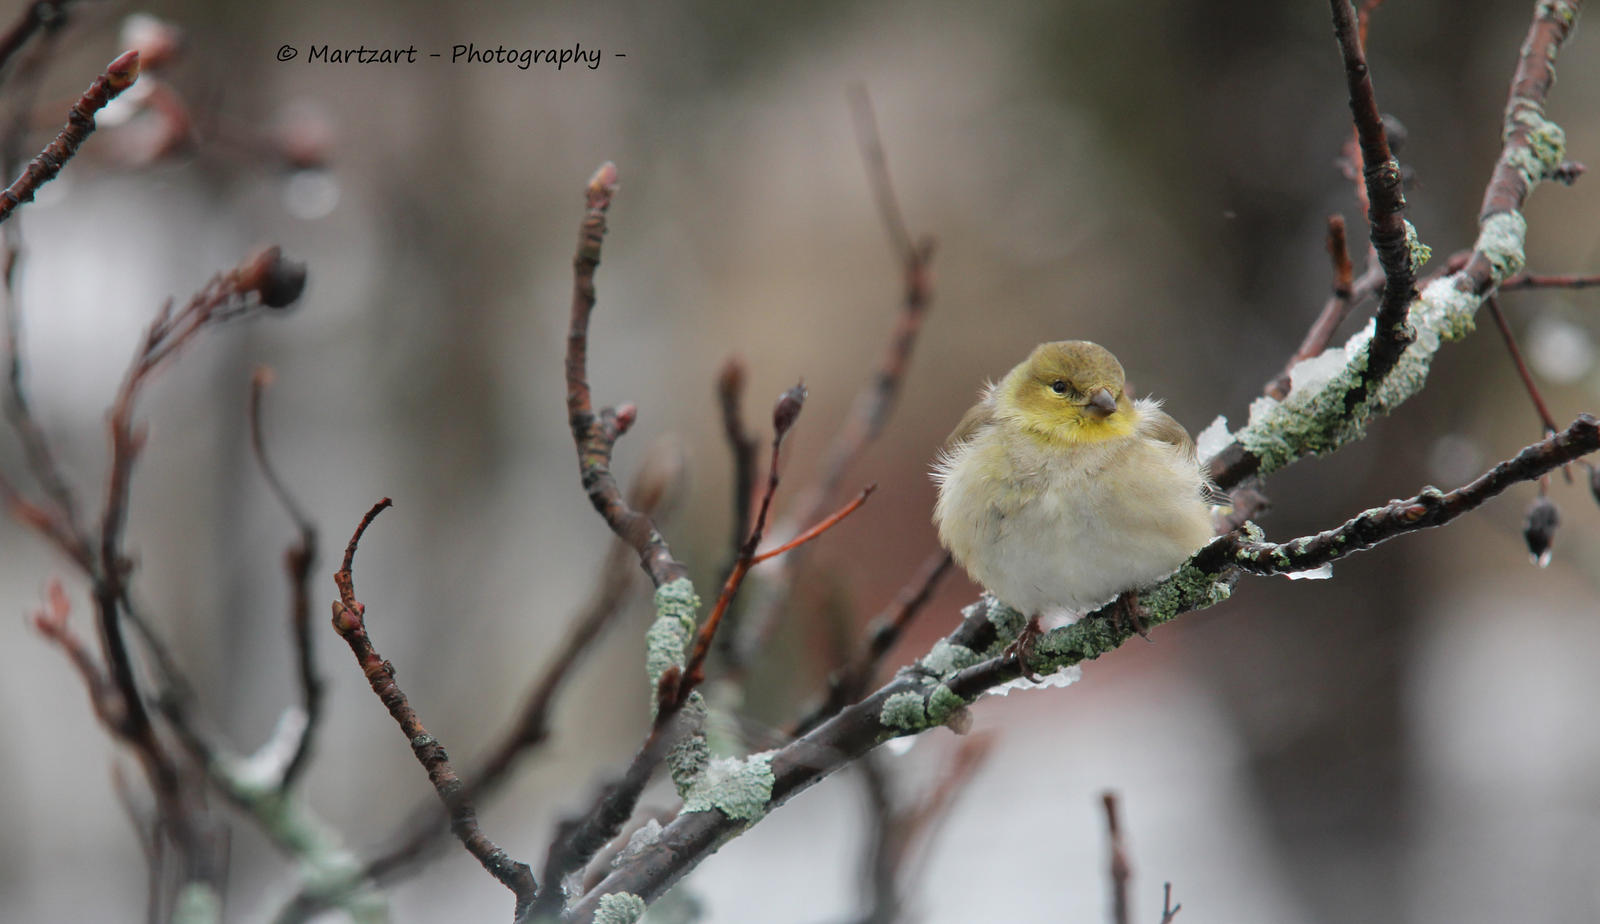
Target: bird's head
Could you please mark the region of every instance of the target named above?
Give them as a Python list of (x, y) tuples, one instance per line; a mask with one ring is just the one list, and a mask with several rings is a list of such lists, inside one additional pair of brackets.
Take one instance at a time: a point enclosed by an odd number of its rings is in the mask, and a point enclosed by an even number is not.
[(1103, 347), (1089, 341), (1058, 341), (1041, 344), (998, 385), (995, 394), (997, 415), (1013, 420), (1035, 437), (1051, 443), (1068, 444), (1090, 443), (1132, 434), (1137, 422), (1132, 401), (1125, 394), (1125, 374), (1118, 360)]

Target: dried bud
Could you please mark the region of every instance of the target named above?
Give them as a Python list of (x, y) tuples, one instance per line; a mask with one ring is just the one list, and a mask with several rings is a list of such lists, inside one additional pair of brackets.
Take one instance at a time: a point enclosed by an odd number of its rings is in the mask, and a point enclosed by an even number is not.
[(1540, 494), (1529, 508), (1525, 520), (1523, 534), (1534, 562), (1540, 567), (1546, 567), (1551, 560), (1553, 539), (1559, 520), (1557, 508), (1546, 495)]
[(739, 395), (743, 390), (747, 375), (745, 364), (738, 355), (730, 355), (725, 362), (719, 374), (717, 383), (718, 393), (725, 398)]
[(277, 245), (271, 245), (257, 252), (239, 269), (238, 286), (241, 293), (258, 292), (261, 303), (268, 308), (284, 308), (296, 301), (303, 292), (306, 281), (306, 264), (285, 259)]
[(778, 437), (782, 438), (795, 423), (801, 411), (807, 395), (807, 389), (802, 382), (783, 393), (775, 404), (773, 414), (773, 426)]

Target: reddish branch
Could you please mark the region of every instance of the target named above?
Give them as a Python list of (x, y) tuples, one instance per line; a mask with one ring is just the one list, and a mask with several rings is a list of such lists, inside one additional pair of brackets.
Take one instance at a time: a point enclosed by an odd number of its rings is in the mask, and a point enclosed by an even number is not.
[(1508, 278), (1498, 286), (1498, 291), (1504, 292), (1543, 288), (1583, 289), (1600, 285), (1600, 274), (1546, 274), (1542, 275), (1519, 273)]
[(875, 491), (877, 487), (875, 483), (865, 487), (858, 496), (836, 511), (792, 539), (775, 548), (754, 555), (751, 564), (759, 564), (786, 553), (817, 538), (860, 508)]
[(95, 129), (94, 115), (135, 81), (139, 71), (139, 54), (135, 51), (127, 51), (112, 61), (101, 76), (96, 79), (69, 111), (67, 124), (50, 144), (33, 159), (18, 178), (0, 194), (0, 222), (4, 222), (18, 206), (33, 199), (38, 188), (53, 179), (82, 143)]
[(676, 706), (681, 707), (690, 693), (704, 679), (704, 665), (719, 627), (750, 569), (756, 561), (756, 550), (764, 534), (773, 499), (779, 482), (781, 446), (786, 436), (797, 420), (805, 401), (807, 390), (803, 384), (798, 384), (781, 395), (775, 406), (773, 414), (774, 433), (771, 445), (768, 479), (754, 523), (722, 588), (715, 606), (696, 634), (692, 649), (686, 661), (673, 699)]
[(437, 794), (449, 814), (452, 831), (480, 864), (515, 895), (519, 918), (534, 899), (536, 883), (528, 865), (513, 860), (482, 832), (473, 806), (442, 745), (428, 733), (395, 680), (393, 666), (377, 653), (366, 630), (364, 605), (356, 599), (353, 583), (353, 559), (361, 536), (377, 515), (392, 504), (386, 497), (370, 509), (362, 519), (347, 545), (341, 569), (334, 575), (340, 598), (333, 605), (333, 627), (350, 647), (369, 684), (409, 740), (414, 755), (426, 771)]
[(1558, 428), (1534, 380), (1513, 334), (1495, 297), (1492, 296), (1486, 300), (1487, 305), (1522, 381), (1534, 405), (1546, 433), (1554, 433)]
[[(1509, 91), (1504, 123), (1506, 140), (1486, 190), (1480, 213), (1480, 221), (1493, 215), (1520, 210), (1530, 190), (1530, 185), (1520, 164), (1527, 160), (1532, 144), (1530, 124), (1517, 116), (1542, 112), (1543, 103), (1555, 81), (1554, 61), (1561, 45), (1571, 33), (1580, 3), (1575, 0), (1540, 3), (1522, 48)], [(1465, 271), (1476, 285), (1475, 292), (1485, 292), (1494, 277), (1486, 256), (1474, 252)]]
[(606, 230), (606, 214), (617, 187), (617, 169), (609, 161), (596, 171), (586, 187), (587, 214), (581, 226), (574, 264), (574, 286), (565, 365), (569, 422), (575, 441), (583, 486), (592, 504), (613, 531), (633, 548), (656, 587), (688, 575), (685, 567), (674, 559), (664, 539), (649, 518), (628, 506), (609, 467), (615, 441), (633, 425), (637, 410), (631, 405), (594, 411), (587, 374), (588, 323), (596, 303), (594, 279)]

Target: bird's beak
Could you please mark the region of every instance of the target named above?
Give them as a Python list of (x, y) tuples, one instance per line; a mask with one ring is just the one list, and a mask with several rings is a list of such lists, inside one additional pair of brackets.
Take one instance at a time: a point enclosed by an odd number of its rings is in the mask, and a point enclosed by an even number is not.
[(1103, 419), (1109, 416), (1117, 410), (1117, 403), (1115, 398), (1107, 388), (1101, 388), (1093, 391), (1085, 410), (1096, 419)]

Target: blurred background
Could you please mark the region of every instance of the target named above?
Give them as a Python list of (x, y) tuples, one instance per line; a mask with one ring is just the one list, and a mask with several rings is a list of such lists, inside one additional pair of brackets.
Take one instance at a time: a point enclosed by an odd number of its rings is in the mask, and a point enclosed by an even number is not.
[[(128, 14), (150, 13), (183, 29), (183, 49), (111, 112), (62, 177), (21, 212), (20, 300), (34, 407), (90, 510), (104, 489), (104, 415), (140, 331), (156, 310), (269, 241), (309, 264), (310, 286), (294, 312), (212, 330), (148, 389), (129, 531), (140, 593), (201, 693), (207, 720), (249, 751), (297, 696), (279, 559), (293, 532), (250, 459), (244, 407), (256, 364), (277, 370), (264, 418), (276, 462), (335, 550), (377, 497), (396, 500), (363, 542), (358, 579), (376, 641), (429, 728), (459, 757), (493, 742), (589, 591), (611, 538), (581, 493), (565, 419), (561, 360), (583, 183), (605, 159), (620, 166), (589, 357), (596, 402), (640, 405), (614, 465), (624, 479), (661, 440), (682, 449), (685, 478), (665, 532), (708, 598), (727, 552), (731, 491), (713, 384), (728, 355), (748, 364), (747, 422), (765, 443), (770, 399), (803, 376), (811, 397), (789, 447), (780, 507), (815, 480), (823, 451), (877, 364), (898, 312), (901, 283), (852, 131), (847, 86), (869, 89), (907, 223), (937, 238), (932, 306), (889, 428), (847, 475), (840, 499), (876, 481), (871, 503), (817, 544), (745, 700), (752, 725), (784, 726), (820, 686), (835, 654), (935, 550), (928, 463), (985, 378), (1000, 376), (1042, 339), (1098, 340), (1193, 433), (1222, 413), (1235, 423), (1295, 348), (1329, 292), (1326, 216), (1344, 213), (1361, 269), (1362, 221), (1335, 161), (1350, 129), (1338, 53), (1324, 2), (819, 3), (779, 7), (724, 2), (445, 5), (365, 2), (76, 3), (33, 100), (29, 152), (47, 142), (75, 97), (119, 50)], [(1549, 486), (1563, 518), (1549, 568), (1532, 566), (1519, 531), (1536, 488), (1523, 486), (1445, 529), (1405, 538), (1339, 564), (1331, 581), (1245, 580), (1232, 599), (1087, 666), (1078, 685), (980, 702), (975, 727), (999, 738), (920, 858), (907, 896), (914, 921), (1105, 920), (1103, 789), (1121, 793), (1139, 919), (1155, 921), (1169, 879), (1186, 922), (1591, 921), (1600, 915), (1600, 676), (1600, 513), (1580, 471)], [(0, 914), (7, 921), (139, 920), (145, 861), (109, 783), (113, 765), (137, 770), (98, 727), (76, 673), (28, 624), (51, 577), (68, 578), (78, 630), (92, 635), (92, 610), (68, 563), (8, 519), (0, 549)], [(1381, 105), (1408, 128), (1411, 218), (1439, 261), (1471, 243), (1511, 72), (1533, 2), (1393, 0), (1375, 16), (1369, 51)], [(1478, 334), (1442, 352), (1427, 390), (1355, 447), (1270, 477), (1269, 537), (1290, 539), (1431, 483), (1451, 488), (1540, 436), (1541, 427), (1487, 316)], [(841, 922), (860, 912), (867, 790), (847, 772), (803, 794), (707, 862), (683, 885), (714, 921)], [(637, 574), (630, 606), (559, 704), (553, 739), (482, 814), (487, 833), (515, 856), (538, 862), (553, 828), (628, 760), (645, 729), (645, 580)], [(303, 794), (364, 855), (430, 792), (425, 777), (325, 619), (335, 565), (325, 553), (315, 584), (318, 653), (331, 702)], [(1506, 295), (1504, 305), (1558, 422), (1600, 407), (1594, 349), (1600, 295), (1552, 291)], [(1530, 270), (1600, 272), (1600, 200), (1593, 180), (1539, 189), (1528, 206)], [(394, 921), (504, 920), (511, 902), (462, 850), (392, 890)], [(1588, 28), (1566, 46), (1550, 108), (1576, 160), (1600, 159), (1600, 53)], [(243, 820), (233, 836), (229, 920), (265, 920), (293, 888), (293, 869)], [(976, 589), (952, 576), (887, 663), (904, 664), (953, 627)], [(916, 799), (960, 740), (940, 730), (884, 763), (903, 798)], [(449, 62), (450, 46), (600, 50), (598, 67)], [(309, 62), (310, 45), (419, 48), (414, 65)], [(0, 465), (21, 472), (21, 450), (8, 432)], [(141, 95), (159, 83), (188, 113)]]

